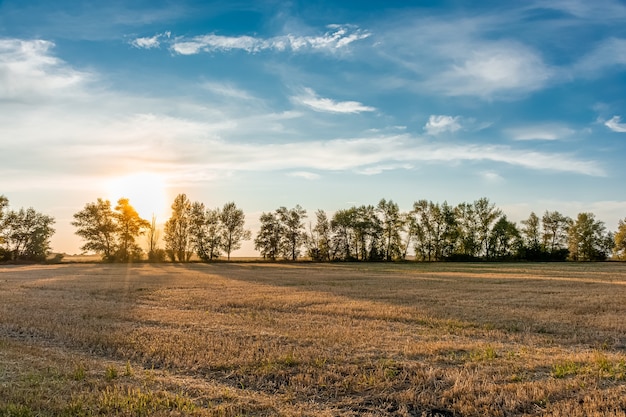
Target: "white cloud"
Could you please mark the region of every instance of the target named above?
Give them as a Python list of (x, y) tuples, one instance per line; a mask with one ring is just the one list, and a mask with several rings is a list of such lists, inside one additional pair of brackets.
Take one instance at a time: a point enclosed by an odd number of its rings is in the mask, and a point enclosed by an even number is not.
[(574, 65), (573, 70), (576, 74), (593, 77), (597, 76), (608, 68), (626, 65), (626, 39), (616, 38), (608, 38), (600, 43), (595, 49), (582, 58)]
[(623, 133), (626, 132), (626, 123), (621, 123), (621, 117), (619, 116), (613, 116), (612, 118), (604, 123), (609, 129), (615, 132)]
[(572, 129), (556, 124), (542, 124), (544, 125), (528, 126), (506, 129), (504, 132), (511, 136), (513, 140), (523, 141), (528, 140), (544, 140), (549, 141), (562, 139), (577, 133)]
[(297, 171), (295, 172), (290, 173), (287, 175), (294, 177), (299, 177), (308, 180), (316, 180), (322, 177), (318, 174), (314, 173), (305, 171)]
[(296, 52), (308, 50), (315, 51), (325, 51), (332, 52), (341, 50), (356, 41), (368, 38), (372, 34), (353, 26), (347, 26), (331, 25), (328, 32), (318, 36), (299, 36), (291, 34), (268, 38), (261, 38), (249, 36), (224, 36), (213, 34), (203, 35), (190, 38), (180, 37), (174, 39), (170, 46), (173, 51), (182, 55), (191, 55), (203, 52), (225, 52), (235, 50), (240, 50), (250, 53), (256, 53), (269, 50), (278, 51), (290, 50)]
[(457, 131), (461, 129), (460, 118), (459, 116), (435, 115), (431, 115), (428, 121), (424, 127), (425, 132), (430, 135), (438, 135), (445, 132), (453, 132)]
[(168, 31), (164, 33), (155, 35), (151, 37), (141, 37), (134, 39), (129, 43), (136, 48), (145, 49), (149, 49), (156, 48), (160, 47), (160, 40), (164, 38), (170, 38), (171, 32)]
[(499, 183), (503, 183), (504, 179), (501, 175), (496, 172), (492, 171), (484, 171), (480, 173), (481, 176), (486, 182), (495, 184)]
[(502, 14), (491, 14), (485, 13), (475, 16), (467, 14), (462, 17), (448, 16), (441, 18), (404, 17), (386, 30), (377, 30), (377, 39), (381, 39), (377, 50), (381, 58), (400, 67), (402, 76), (394, 80), (396, 87), (408, 87), (420, 92), (427, 92), (452, 96), (474, 96), (489, 100), (498, 99), (509, 100), (543, 88), (558, 79), (559, 71), (545, 63), (539, 51), (529, 45), (511, 37), (501, 29), (510, 22), (518, 24), (521, 17), (518, 13), (509, 12)]
[(251, 94), (246, 91), (239, 88), (230, 83), (226, 82), (205, 82), (201, 84), (201, 87), (212, 93), (229, 98), (232, 98), (244, 100), (253, 100), (255, 99)]
[(291, 97), (293, 102), (306, 106), (318, 112), (339, 113), (352, 113), (371, 112), (376, 110), (374, 107), (366, 106), (359, 102), (353, 101), (348, 101), (338, 102), (328, 98), (320, 98), (311, 88), (305, 88), (302, 95)]
[(550, 79), (553, 71), (546, 66), (538, 54), (526, 47), (516, 43), (507, 42), (503, 43), (479, 45), (469, 56), (461, 57), (462, 64), (454, 65), (439, 76), (435, 76), (433, 80), (433, 86), (448, 95), (453, 96), (471, 95), (489, 97), (500, 94), (513, 92), (526, 93), (542, 88)]
[(32, 40), (0, 39), (0, 99), (25, 101), (40, 100), (45, 97), (57, 97), (75, 92), (77, 88), (91, 79), (91, 75), (71, 68), (63, 61), (51, 55), (54, 43), (42, 40)]

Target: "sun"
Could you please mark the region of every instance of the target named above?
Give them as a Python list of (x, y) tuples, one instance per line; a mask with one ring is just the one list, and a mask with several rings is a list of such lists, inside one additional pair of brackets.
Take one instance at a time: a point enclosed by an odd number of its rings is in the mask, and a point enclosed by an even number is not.
[(167, 183), (165, 177), (157, 173), (141, 172), (113, 178), (107, 182), (107, 190), (109, 198), (114, 207), (120, 198), (128, 198), (130, 203), (142, 218), (151, 220), (153, 215), (157, 217), (157, 222), (163, 222), (168, 211), (167, 194)]

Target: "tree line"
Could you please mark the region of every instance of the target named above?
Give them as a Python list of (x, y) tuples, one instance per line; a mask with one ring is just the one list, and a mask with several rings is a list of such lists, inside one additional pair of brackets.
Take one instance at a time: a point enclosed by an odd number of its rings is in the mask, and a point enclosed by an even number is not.
[[(547, 211), (540, 217), (533, 212), (518, 225), (508, 219), (504, 213), (485, 197), (470, 203), (461, 203), (455, 206), (424, 200), (416, 201), (410, 211), (402, 212), (396, 202), (382, 199), (375, 205), (362, 205), (336, 211), (331, 217), (323, 210), (316, 210), (313, 221), (308, 219), (307, 211), (298, 205), (293, 208), (280, 207), (274, 211), (260, 214), (260, 229), (253, 240), (255, 249), (266, 260), (286, 259), (294, 261), (303, 257), (316, 261), (391, 261), (406, 260), (411, 256), (418, 261), (526, 260), (531, 261), (598, 261), (613, 256), (626, 261), (626, 219), (620, 221), (616, 233), (607, 230), (603, 222), (596, 219), (594, 213), (582, 212), (574, 219), (555, 211)], [(114, 208), (109, 200), (98, 199), (74, 214), (72, 224), (83, 241), (81, 251), (99, 253), (104, 261), (125, 262), (137, 260), (187, 262), (195, 256), (202, 261), (212, 261), (224, 256), (229, 260), (232, 253), (241, 248), (242, 242), (252, 238), (251, 232), (245, 228), (245, 214), (231, 201), (222, 207), (208, 208), (202, 203), (190, 201), (185, 194), (178, 194), (171, 207), (173, 213), (160, 230), (153, 215), (151, 221), (141, 218), (127, 198), (120, 198)], [(50, 239), (54, 232), (54, 219), (31, 209), (9, 210), (7, 197), (0, 196), (0, 260), (44, 260), (50, 251)], [(138, 242), (143, 235), (148, 249), (143, 249)]]

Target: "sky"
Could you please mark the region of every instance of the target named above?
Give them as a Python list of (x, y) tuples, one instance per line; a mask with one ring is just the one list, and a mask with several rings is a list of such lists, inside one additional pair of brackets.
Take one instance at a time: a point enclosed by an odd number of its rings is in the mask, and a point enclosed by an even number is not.
[[(0, 0), (0, 193), (8, 197), (11, 208), (30, 207), (56, 218), (53, 251), (79, 254), (81, 242), (70, 223), (74, 214), (98, 198), (128, 198), (143, 217), (163, 222), (169, 217), (169, 206), (179, 192), (212, 208), (233, 201), (246, 212), (246, 225), (255, 233), (260, 213), (298, 204), (307, 209), (311, 221), (317, 209), (332, 211), (391, 199), (407, 212), (420, 199), (456, 204), (486, 197), (515, 221), (553, 209), (575, 218), (578, 212), (591, 211), (613, 231), (626, 215), (626, 2), (609, 0), (481, 1), (228, 1), (95, 1)], [(254, 254), (251, 241), (238, 254)]]

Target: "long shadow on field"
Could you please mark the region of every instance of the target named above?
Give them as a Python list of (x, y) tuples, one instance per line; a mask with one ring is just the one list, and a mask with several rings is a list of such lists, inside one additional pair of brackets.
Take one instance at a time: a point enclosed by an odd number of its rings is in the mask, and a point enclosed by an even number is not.
[[(287, 288), (294, 292), (309, 293), (323, 293), (329, 296), (369, 302), (373, 311), (361, 311), (361, 314), (375, 317), (389, 306), (397, 307), (395, 316), (398, 321), (439, 321), (448, 327), (467, 327), (488, 330), (496, 329), (511, 333), (533, 333), (549, 339), (550, 343), (603, 345), (624, 349), (626, 345), (622, 324), (626, 311), (626, 266), (618, 264), (406, 264), (220, 264), (208, 266), (212, 273), (228, 279), (274, 287)], [(394, 312), (387, 312), (379, 318), (394, 321)], [(190, 266), (190, 269), (205, 270), (204, 265)], [(306, 302), (303, 306), (295, 305), (291, 308), (306, 308)]]

